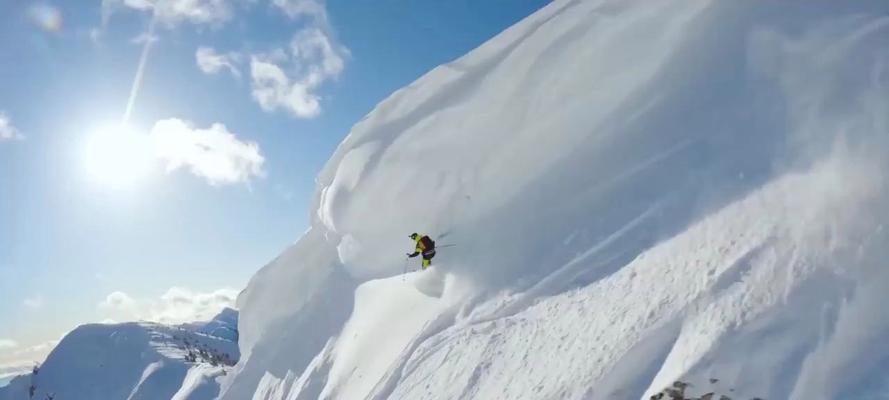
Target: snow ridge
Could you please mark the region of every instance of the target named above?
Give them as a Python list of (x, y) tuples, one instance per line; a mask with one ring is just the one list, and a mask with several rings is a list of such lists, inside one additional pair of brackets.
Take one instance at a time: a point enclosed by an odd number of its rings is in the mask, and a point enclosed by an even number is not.
[[(8, 387), (0, 388), (0, 399), (16, 400), (30, 398), (41, 399), (51, 396), (58, 399), (125, 399), (129, 400), (148, 399), (207, 400), (217, 398), (220, 392), (219, 379), (231, 371), (239, 356), (237, 342), (199, 332), (205, 324), (188, 324), (180, 326), (168, 326), (154, 323), (141, 322), (117, 324), (92, 324), (80, 326), (65, 336), (35, 373), (14, 378)], [(217, 326), (231, 320), (232, 312), (228, 311), (211, 325)]]
[[(294, 245), (256, 275), (239, 299), (242, 358), (221, 399), (645, 399), (678, 382), (690, 383), (685, 392), (698, 397), (710, 389), (730, 392), (734, 398), (803, 399), (864, 398), (886, 389), (880, 378), (889, 373), (889, 353), (879, 338), (889, 332), (889, 321), (878, 305), (885, 300), (887, 242), (889, 146), (889, 5), (884, 2), (627, 2), (603, 1), (556, 1), (460, 59), (440, 67), (385, 100), (355, 126), (319, 175), (311, 228)], [(410, 242), (405, 235), (416, 230), (457, 246), (440, 250), (431, 270), (401, 276)]]

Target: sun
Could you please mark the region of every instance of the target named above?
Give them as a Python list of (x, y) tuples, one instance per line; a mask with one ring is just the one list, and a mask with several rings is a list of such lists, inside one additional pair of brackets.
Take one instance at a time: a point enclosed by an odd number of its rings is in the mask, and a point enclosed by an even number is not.
[(109, 125), (96, 130), (86, 138), (83, 154), (83, 163), (86, 174), (90, 181), (100, 185), (118, 188), (131, 188), (137, 186), (152, 172), (155, 162), (151, 140), (147, 135), (137, 133), (128, 127), (119, 125)]

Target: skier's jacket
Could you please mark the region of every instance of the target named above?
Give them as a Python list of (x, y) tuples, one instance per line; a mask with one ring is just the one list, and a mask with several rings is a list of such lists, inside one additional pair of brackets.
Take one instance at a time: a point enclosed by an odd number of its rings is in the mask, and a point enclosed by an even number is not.
[(433, 253), (435, 249), (435, 242), (425, 235), (418, 235), (416, 241), (416, 245), (415, 254), (422, 254), (427, 255), (425, 254)]

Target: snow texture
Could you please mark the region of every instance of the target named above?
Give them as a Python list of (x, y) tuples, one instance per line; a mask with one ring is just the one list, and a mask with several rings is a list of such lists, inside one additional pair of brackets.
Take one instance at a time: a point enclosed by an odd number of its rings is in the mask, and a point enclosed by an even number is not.
[(28, 399), (30, 386), (35, 388), (34, 399), (43, 399), (50, 395), (57, 399), (86, 400), (118, 399), (125, 400), (136, 400), (140, 399), (209, 400), (217, 398), (220, 393), (220, 378), (232, 368), (220, 362), (213, 366), (208, 362), (188, 360), (189, 349), (196, 353), (200, 350), (217, 355), (228, 354), (233, 364), (239, 355), (237, 343), (228, 339), (187, 329), (190, 325), (219, 327), (237, 320), (237, 312), (227, 309), (211, 322), (203, 324), (191, 324), (175, 327), (151, 323), (97, 324), (80, 326), (64, 337), (35, 374), (29, 374), (13, 379), (8, 386), (0, 388), (0, 400), (17, 400)]
[(225, 308), (211, 320), (206, 322), (182, 324), (181, 327), (185, 329), (195, 331), (195, 332), (228, 340), (234, 342), (238, 342), (238, 333), (237, 329), (238, 319), (238, 312), (230, 308)]
[[(239, 299), (242, 358), (221, 399), (645, 399), (678, 380), (691, 383), (689, 393), (716, 385), (736, 398), (799, 399), (869, 398), (885, 391), (889, 365), (889, 319), (880, 306), (886, 302), (889, 204), (889, 4), (878, 1), (825, 1), (749, 2), (679, 1), (637, 2), (578, 0), (553, 2), (464, 57), (435, 69), (384, 101), (354, 127), (319, 176), (311, 229), (276, 260), (257, 273)], [(402, 273), (412, 242), (405, 236), (416, 231), (455, 246), (441, 249), (430, 271)]]

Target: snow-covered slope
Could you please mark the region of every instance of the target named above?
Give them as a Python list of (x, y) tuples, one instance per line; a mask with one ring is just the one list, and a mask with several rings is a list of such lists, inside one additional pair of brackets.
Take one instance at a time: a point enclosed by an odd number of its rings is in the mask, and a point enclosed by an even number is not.
[[(886, 173), (889, 159), (889, 5), (885, 1), (555, 1), (458, 61), (440, 67), (387, 99), (356, 125), (320, 174), (311, 228), (288, 250), (256, 274), (239, 299), (242, 359), (224, 385), (222, 399), (644, 399), (679, 379), (692, 384), (688, 392), (722, 391), (738, 398), (853, 399), (885, 392), (889, 368), (889, 318), (880, 307), (887, 299), (889, 242), (884, 227), (889, 219)], [(431, 271), (401, 275), (413, 231), (431, 234), (439, 244), (457, 245), (441, 249)]]
[(207, 335), (225, 339), (234, 342), (238, 342), (238, 333), (237, 329), (238, 319), (238, 311), (230, 308), (223, 308), (214, 318), (209, 321), (203, 322), (188, 323), (180, 325), (181, 328)]
[[(73, 330), (59, 343), (36, 373), (15, 378), (8, 387), (0, 388), (0, 400), (44, 399), (49, 395), (57, 399), (85, 400), (116, 399), (165, 399), (188, 400), (215, 399), (219, 394), (220, 388), (218, 380), (228, 372), (239, 357), (237, 342), (180, 327), (174, 327), (143, 322), (139, 323), (83, 325)], [(221, 325), (231, 321), (233, 312), (225, 311), (210, 324)], [(33, 398), (29, 393), (33, 388)]]

